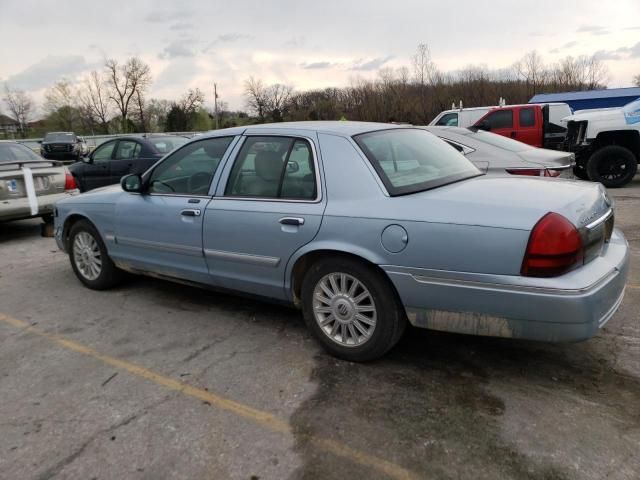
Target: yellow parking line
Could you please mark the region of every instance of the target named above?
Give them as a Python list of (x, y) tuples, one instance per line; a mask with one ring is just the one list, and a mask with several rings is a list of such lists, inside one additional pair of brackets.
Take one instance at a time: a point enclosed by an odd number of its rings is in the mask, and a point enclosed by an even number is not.
[[(138, 365), (109, 356), (74, 341), (55, 334), (49, 333), (26, 322), (0, 313), (0, 321), (41, 337), (66, 349), (92, 358), (169, 389), (206, 402), (217, 408), (230, 412), (262, 426), (276, 432), (287, 434), (293, 433), (287, 422), (272, 414), (223, 397), (162, 375)], [(418, 478), (415, 474), (398, 465), (349, 447), (338, 442), (324, 438), (310, 436), (305, 439), (318, 448), (366, 467), (374, 469), (385, 474), (394, 479), (409, 479)]]

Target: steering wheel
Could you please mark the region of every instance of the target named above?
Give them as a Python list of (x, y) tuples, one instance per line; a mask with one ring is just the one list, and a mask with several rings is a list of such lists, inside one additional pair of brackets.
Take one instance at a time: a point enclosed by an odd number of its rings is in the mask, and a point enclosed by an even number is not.
[(167, 188), (172, 192), (175, 192), (175, 189), (169, 184), (160, 180), (153, 180), (152, 182), (152, 186), (154, 186), (157, 184), (159, 184)]
[(188, 180), (188, 191), (193, 194), (204, 194), (208, 193), (208, 192), (212, 177), (212, 175), (206, 172), (200, 171), (202, 172), (197, 172), (190, 176)]

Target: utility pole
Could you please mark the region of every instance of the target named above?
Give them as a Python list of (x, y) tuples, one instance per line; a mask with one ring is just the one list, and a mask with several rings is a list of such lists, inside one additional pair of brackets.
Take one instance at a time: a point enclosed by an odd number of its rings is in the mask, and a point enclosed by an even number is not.
[(215, 127), (216, 131), (219, 127), (218, 120), (218, 108), (217, 101), (218, 97), (217, 90), (217, 85), (218, 84), (214, 83), (214, 105), (215, 123)]

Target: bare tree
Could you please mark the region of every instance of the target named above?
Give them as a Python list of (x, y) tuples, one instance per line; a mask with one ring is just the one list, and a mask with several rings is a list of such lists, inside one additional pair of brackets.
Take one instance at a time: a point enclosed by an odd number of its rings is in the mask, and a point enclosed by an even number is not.
[(516, 73), (526, 84), (529, 94), (535, 95), (543, 84), (545, 83), (547, 76), (547, 70), (543, 60), (537, 51), (533, 50), (525, 54), (522, 59), (516, 62), (513, 67)]
[(109, 97), (116, 106), (120, 114), (122, 127), (121, 128), (125, 133), (128, 129), (127, 118), (128, 118), (131, 100), (138, 91), (144, 93), (151, 82), (151, 76), (149, 66), (136, 57), (130, 57), (123, 65), (119, 65), (117, 61), (113, 59), (107, 60), (105, 65), (108, 84), (110, 88)]
[(5, 83), (4, 91), (4, 95), (3, 99), (9, 111), (18, 124), (20, 133), (22, 138), (26, 138), (28, 123), (34, 110), (34, 103), (30, 96), (23, 91), (11, 88)]
[(267, 101), (267, 90), (262, 81), (251, 76), (250, 78), (245, 81), (245, 91), (246, 105), (249, 110), (258, 116), (260, 122), (265, 122), (265, 115), (268, 108)]
[(83, 108), (89, 115), (95, 123), (99, 123), (106, 134), (109, 134), (109, 121), (111, 113), (109, 102), (109, 98), (104, 78), (94, 69), (84, 81), (83, 85), (79, 88), (78, 97)]
[(198, 88), (195, 89), (189, 89), (181, 98), (178, 103), (178, 105), (183, 112), (188, 115), (193, 113), (203, 105), (205, 98), (204, 93)]
[(639, 87), (640, 87), (640, 73), (633, 78), (633, 80), (634, 84)]
[(280, 84), (274, 84), (266, 89), (267, 107), (272, 120), (276, 122), (282, 121), (286, 113), (293, 89), (291, 86)]
[(46, 91), (45, 96), (44, 109), (49, 117), (48, 121), (51, 122), (53, 128), (68, 131), (74, 131), (74, 126), (78, 120), (78, 111), (75, 104), (77, 97), (69, 80), (63, 79), (56, 82), (51, 88)]

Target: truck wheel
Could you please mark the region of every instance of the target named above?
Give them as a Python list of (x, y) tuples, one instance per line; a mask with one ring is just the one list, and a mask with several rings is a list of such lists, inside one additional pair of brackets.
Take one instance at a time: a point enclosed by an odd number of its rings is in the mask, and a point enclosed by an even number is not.
[(573, 172), (575, 176), (579, 179), (584, 180), (589, 180), (589, 178), (586, 169), (583, 164), (578, 165), (577, 163), (573, 168)]
[(624, 147), (616, 145), (610, 145), (597, 150), (589, 159), (587, 163), (587, 173), (590, 180), (602, 183), (606, 188), (616, 188), (624, 186), (631, 181), (637, 172), (638, 164), (635, 156), (632, 151)]
[(317, 339), (329, 353), (348, 361), (361, 362), (370, 361), (380, 357), (395, 345), (403, 333), (406, 323), (405, 312), (389, 280), (381, 273), (369, 265), (345, 257), (330, 257), (318, 261), (312, 265), (303, 280), (301, 293), (304, 318), (307, 325)]

